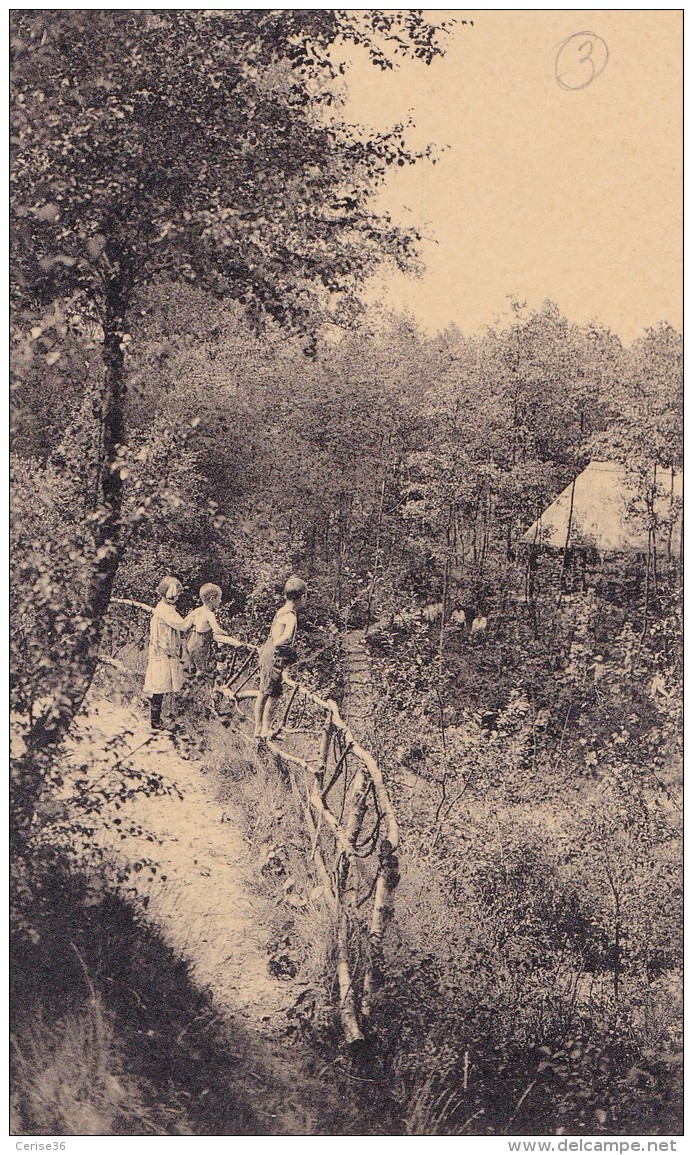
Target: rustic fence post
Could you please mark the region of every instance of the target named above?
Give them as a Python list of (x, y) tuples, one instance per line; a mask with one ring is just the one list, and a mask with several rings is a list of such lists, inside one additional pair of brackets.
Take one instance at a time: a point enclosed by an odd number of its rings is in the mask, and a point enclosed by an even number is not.
[(337, 869), (337, 896), (338, 900), (337, 927), (337, 972), (340, 1002), (340, 1017), (346, 1042), (351, 1045), (363, 1042), (364, 1036), (358, 1021), (356, 993), (349, 963), (349, 923), (345, 900), (345, 896), (350, 866), (347, 854), (341, 853)]

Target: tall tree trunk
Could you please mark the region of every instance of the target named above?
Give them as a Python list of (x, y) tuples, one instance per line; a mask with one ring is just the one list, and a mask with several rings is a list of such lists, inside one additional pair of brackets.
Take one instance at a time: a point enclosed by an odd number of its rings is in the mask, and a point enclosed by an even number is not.
[(652, 575), (654, 604), (657, 605), (659, 593), (658, 586), (657, 555), (657, 530), (658, 526), (656, 506), (657, 490), (657, 463), (655, 462), (654, 467), (651, 502), (652, 542)]
[(439, 677), (442, 677), (446, 617), (449, 597), (451, 530), (454, 513), (454, 505), (450, 502), (448, 514), (448, 523), (446, 529), (446, 556), (444, 565), (441, 620), (438, 651), (438, 667)]
[(652, 484), (648, 488), (645, 499), (648, 517), (647, 561), (646, 566), (644, 611), (641, 642), (645, 635), (649, 621), (652, 603), (657, 597), (656, 546), (656, 515), (655, 506), (657, 471), (657, 466), (655, 462)]
[(669, 511), (669, 520), (667, 542), (667, 552), (668, 560), (671, 564), (672, 558), (672, 548), (674, 517), (674, 483), (675, 475), (674, 466), (672, 465), (670, 471), (670, 488)]
[(104, 617), (109, 605), (112, 587), (121, 554), (120, 537), (123, 482), (119, 455), (125, 443), (124, 405), (126, 392), (122, 338), (130, 295), (128, 283), (120, 261), (112, 257), (104, 294), (103, 313), (104, 344), (103, 355), (105, 370), (100, 422), (99, 490), (90, 521), (94, 554), (81, 613), (85, 628), (77, 629), (69, 667), (63, 670), (63, 683), (35, 719), (25, 737), (25, 751), (14, 767), (10, 822), (12, 841), (21, 844), (29, 831), (52, 749), (63, 737), (82, 704), (91, 684), (96, 667)]

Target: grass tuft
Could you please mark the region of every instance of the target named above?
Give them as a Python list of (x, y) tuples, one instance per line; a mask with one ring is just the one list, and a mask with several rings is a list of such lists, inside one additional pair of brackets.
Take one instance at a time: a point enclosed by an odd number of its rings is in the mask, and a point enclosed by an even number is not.
[(11, 1039), (15, 1073), (13, 1088), (16, 1134), (96, 1135), (109, 1134), (162, 1134), (152, 1114), (143, 1104), (135, 1082), (127, 1076), (112, 1025), (105, 1011), (101, 997), (94, 993), (82, 1007), (49, 1024), (42, 1013)]

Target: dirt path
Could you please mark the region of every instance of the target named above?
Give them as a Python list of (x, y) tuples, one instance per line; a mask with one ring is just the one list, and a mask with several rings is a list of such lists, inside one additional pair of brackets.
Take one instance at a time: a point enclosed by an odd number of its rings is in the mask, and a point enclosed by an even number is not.
[[(342, 1103), (336, 1081), (317, 1078), (314, 1054), (287, 1039), (287, 1011), (307, 985), (299, 979), (276, 978), (269, 972), (267, 944), (277, 920), (277, 905), (259, 892), (257, 863), (244, 839), (242, 820), (231, 804), (218, 802), (218, 783), (194, 757), (186, 758), (167, 733), (150, 737), (149, 727), (129, 708), (95, 700), (75, 732), (73, 745), (82, 765), (106, 743), (129, 730), (128, 749), (135, 751), (128, 763), (143, 772), (163, 775), (174, 782), (183, 795), (139, 797), (127, 802), (117, 815), (140, 822), (146, 836), (121, 837), (111, 815), (99, 839), (110, 861), (131, 865), (148, 855), (160, 866), (153, 880), (145, 869), (130, 875), (126, 886), (135, 886), (134, 902), (171, 948), (188, 962), (194, 984), (208, 991), (223, 1020), (241, 1029), (247, 1042), (234, 1076), (245, 1097), (252, 1096), (253, 1109), (264, 1127), (258, 1134), (297, 1135), (359, 1133), (353, 1105)], [(146, 842), (147, 830), (155, 834), (160, 843)], [(96, 760), (92, 774), (99, 774)]]
[[(148, 897), (148, 918), (155, 922), (170, 945), (190, 963), (192, 976), (198, 985), (209, 990), (218, 1005), (250, 1022), (257, 1030), (271, 1030), (274, 1019), (289, 1007), (299, 992), (290, 982), (276, 980), (268, 973), (266, 944), (272, 922), (273, 905), (250, 889), (253, 868), (237, 815), (217, 802), (201, 763), (182, 757), (167, 734), (161, 733), (131, 759), (138, 769), (161, 773), (175, 782), (183, 796), (138, 797), (127, 804), (129, 815), (163, 841), (159, 847), (143, 844), (160, 865), (165, 882), (134, 876), (139, 895)], [(138, 747), (149, 735), (139, 718), (103, 700), (90, 710), (90, 722), (108, 739), (128, 728), (133, 731), (130, 748)], [(119, 839), (116, 827), (112, 827), (113, 838), (108, 850), (121, 861), (135, 861), (144, 851), (142, 838)]]
[[(387, 1114), (366, 1085), (343, 1066), (345, 1058), (333, 1042), (319, 1048), (290, 1033), (287, 1013), (312, 986), (298, 973), (295, 978), (271, 975), (268, 965), (277, 927), (286, 921), (286, 911), (264, 892), (257, 849), (245, 841), (245, 819), (233, 804), (228, 781), (221, 782), (188, 745), (162, 732), (152, 736), (148, 724), (132, 705), (93, 699), (73, 730), (73, 774), (66, 773), (66, 798), (80, 776), (88, 779), (88, 793), (93, 792), (107, 762), (119, 782), (128, 783), (127, 766), (145, 775), (161, 775), (181, 791), (133, 798), (104, 815), (103, 831), (96, 837), (108, 862), (131, 869), (125, 884), (142, 921), (154, 927), (176, 956), (186, 960), (194, 987), (206, 991), (222, 1025), (229, 1028), (229, 1100), (250, 1103), (257, 1134), (294, 1135), (338, 1135), (377, 1134), (387, 1126)], [(147, 857), (158, 865), (153, 879), (146, 867), (133, 873), (133, 866)], [(127, 770), (112, 770), (113, 754), (103, 756), (110, 746)], [(141, 826), (141, 834), (121, 834), (132, 821)], [(129, 757), (123, 759), (119, 746), (125, 738)], [(147, 831), (156, 837), (147, 842)]]

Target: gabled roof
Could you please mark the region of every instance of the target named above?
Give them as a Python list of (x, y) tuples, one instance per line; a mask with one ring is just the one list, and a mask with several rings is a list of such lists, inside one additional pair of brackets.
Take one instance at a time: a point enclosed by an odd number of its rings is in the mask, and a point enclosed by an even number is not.
[[(640, 478), (619, 463), (592, 461), (563, 491), (521, 537), (521, 542), (563, 549), (566, 545), (590, 547), (602, 552), (648, 552), (647, 513), (645, 503), (640, 493)], [(656, 532), (657, 552), (670, 549), (677, 555), (681, 545), (681, 500), (683, 493), (682, 471), (663, 470), (658, 474), (655, 513), (660, 524)]]

